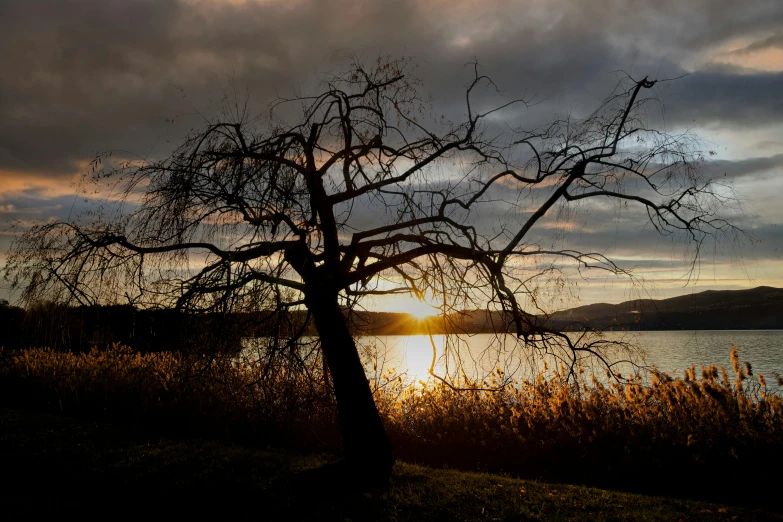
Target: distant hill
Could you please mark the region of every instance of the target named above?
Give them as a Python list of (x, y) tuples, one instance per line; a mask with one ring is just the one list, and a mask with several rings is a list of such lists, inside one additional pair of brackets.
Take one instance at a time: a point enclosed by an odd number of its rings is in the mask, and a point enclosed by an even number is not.
[[(559, 311), (547, 317), (539, 315), (535, 320), (555, 330), (573, 331), (585, 328), (639, 330), (709, 330), (732, 329), (783, 329), (783, 289), (763, 286), (746, 290), (707, 291), (660, 300), (646, 299), (631, 300), (617, 304), (598, 303)], [(499, 313), (482, 310), (471, 310), (452, 315), (448, 326), (440, 319), (429, 319), (429, 329), (434, 333), (442, 333), (455, 330), (471, 333), (502, 331), (512, 331), (510, 321)], [(361, 321), (356, 322), (357, 331), (379, 335), (427, 334), (427, 324), (407, 314), (393, 313), (363, 312)]]
[[(63, 307), (48, 305), (27, 310), (0, 303), (0, 348), (13, 349), (31, 346), (48, 346), (53, 348), (79, 350), (121, 342), (144, 352), (185, 348), (200, 350), (240, 350), (243, 338), (290, 334), (303, 326), (307, 313), (294, 309), (281, 324), (268, 312), (242, 314), (193, 316), (172, 310), (137, 310), (130, 306)], [(754, 289), (730, 291), (707, 291), (661, 300), (641, 299), (615, 304), (599, 303), (560, 311), (548, 316), (537, 316), (532, 319), (555, 330), (572, 331), (588, 328), (598, 329), (657, 330), (783, 329), (783, 288), (759, 287)], [(446, 319), (438, 317), (421, 320), (405, 313), (356, 311), (347, 313), (352, 330), (358, 335), (405, 335), (435, 333), (480, 333), (512, 331), (510, 318), (499, 313), (482, 310), (471, 310), (452, 314)], [(312, 325), (305, 333), (316, 335)]]
[(547, 324), (557, 329), (568, 330), (580, 329), (584, 326), (595, 328), (622, 327), (632, 330), (681, 330), (718, 329), (783, 329), (783, 289), (762, 286), (753, 289), (743, 290), (707, 291), (660, 300), (640, 299), (614, 304), (601, 303), (574, 308), (555, 313), (548, 318)]

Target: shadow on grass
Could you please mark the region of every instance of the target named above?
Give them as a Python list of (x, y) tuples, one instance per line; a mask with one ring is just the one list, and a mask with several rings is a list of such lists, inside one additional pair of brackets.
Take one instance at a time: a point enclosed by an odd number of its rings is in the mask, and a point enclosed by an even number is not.
[(430, 520), (783, 520), (779, 515), (759, 509), (714, 504), (684, 499), (657, 497), (513, 479), (509, 477), (426, 468), (398, 462), (388, 494), (351, 483), (344, 468), (322, 456), (288, 454), (205, 440), (164, 437), (157, 433), (134, 426), (99, 423), (25, 411), (0, 409), (0, 520), (38, 520), (51, 518), (70, 520), (396, 520), (401, 521)]
[(0, 512), (3, 519), (36, 519), (51, 515), (76, 519), (174, 519), (289, 520), (298, 519), (341, 520), (384, 519), (379, 494), (357, 493), (350, 489), (343, 468), (319, 456), (299, 456), (193, 439), (181, 440), (166, 438), (137, 427), (105, 424), (16, 410), (0, 410), (0, 460), (3, 464), (0, 479)]

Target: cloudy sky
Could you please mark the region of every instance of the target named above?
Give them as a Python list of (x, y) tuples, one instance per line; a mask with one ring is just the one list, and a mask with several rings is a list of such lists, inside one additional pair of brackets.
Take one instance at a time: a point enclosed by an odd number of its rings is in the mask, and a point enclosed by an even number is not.
[[(507, 93), (536, 97), (535, 119), (544, 114), (583, 113), (595, 107), (617, 80), (616, 71), (654, 78), (686, 76), (659, 88), (668, 130), (692, 129), (717, 153), (704, 169), (733, 183), (744, 209), (740, 224), (753, 234), (753, 246), (718, 245), (703, 254), (696, 290), (678, 278), (682, 266), (670, 254), (670, 245), (616, 223), (609, 228), (578, 225), (579, 240), (625, 259), (650, 281), (651, 294), (656, 298), (706, 289), (748, 288), (760, 285), (783, 286), (783, 175), (783, 3), (778, 0), (591, 0), (469, 1), (355, 0), (0, 0), (0, 123), (0, 250), (9, 248), (8, 223), (68, 217), (88, 205), (75, 183), (97, 152), (116, 149), (128, 157), (150, 158), (165, 155), (202, 115), (213, 113), (226, 91), (242, 91), (257, 108), (277, 94), (300, 93), (351, 54), (410, 56), (437, 108), (459, 117), (457, 98), (469, 77), (463, 64), (474, 59)], [(592, 282), (581, 293), (584, 302), (623, 300), (630, 292), (623, 284)]]

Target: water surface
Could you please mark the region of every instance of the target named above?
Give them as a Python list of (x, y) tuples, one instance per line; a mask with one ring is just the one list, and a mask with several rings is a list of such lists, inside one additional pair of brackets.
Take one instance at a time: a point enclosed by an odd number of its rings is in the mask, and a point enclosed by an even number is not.
[[(409, 383), (430, 380), (429, 371), (433, 363), (433, 344), (435, 351), (434, 373), (442, 376), (460, 377), (460, 366), (471, 379), (483, 379), (500, 368), (506, 377), (521, 379), (531, 379), (546, 367), (550, 370), (557, 367), (557, 353), (544, 354), (535, 352), (521, 343), (512, 335), (477, 334), (463, 337), (459, 342), (442, 335), (428, 335), (359, 337), (359, 345), (364, 348), (368, 361), (368, 374), (373, 378), (391, 370)], [(631, 356), (638, 365), (649, 367), (654, 366), (667, 373), (679, 375), (693, 363), (699, 371), (701, 366), (713, 363), (731, 369), (730, 350), (732, 345), (737, 347), (741, 362), (751, 362), (755, 374), (762, 373), (767, 379), (768, 386), (776, 388), (774, 372), (783, 373), (783, 330), (683, 331), (611, 332), (605, 334), (606, 340), (623, 341), (632, 346)], [(594, 360), (584, 359), (585, 370), (605, 378), (605, 368)], [(613, 362), (628, 355), (621, 350), (608, 350), (606, 359)], [(615, 369), (625, 374), (633, 368), (628, 364), (620, 364)]]

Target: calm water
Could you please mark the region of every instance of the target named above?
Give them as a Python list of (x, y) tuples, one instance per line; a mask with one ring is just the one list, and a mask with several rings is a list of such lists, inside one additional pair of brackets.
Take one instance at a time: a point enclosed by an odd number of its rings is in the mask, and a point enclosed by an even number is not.
[[(359, 345), (365, 349), (365, 358), (369, 361), (367, 369), (371, 377), (390, 371), (410, 383), (429, 380), (429, 370), (433, 362), (433, 343), (435, 350), (435, 372), (442, 376), (459, 377), (459, 367), (463, 367), (468, 377), (481, 379), (501, 367), (505, 375), (520, 379), (527, 379), (544, 370), (544, 361), (550, 370), (556, 367), (559, 351), (555, 348), (548, 353), (533, 352), (510, 335), (479, 334), (465, 337), (463, 342), (455, 342), (441, 335), (430, 337), (424, 335), (365, 337), (359, 339)], [(763, 373), (770, 388), (777, 387), (772, 372), (783, 373), (783, 330), (763, 331), (673, 331), (606, 333), (606, 340), (621, 340), (636, 348), (631, 352), (637, 364), (650, 367), (654, 365), (660, 370), (681, 375), (683, 370), (693, 364), (698, 368), (713, 363), (731, 369), (730, 348), (733, 343), (739, 351), (740, 361), (752, 363), (754, 374)], [(584, 360), (585, 369), (603, 377), (606, 372), (598, 365), (590, 365), (589, 359)], [(606, 350), (607, 360), (617, 360), (622, 353), (615, 350)], [(626, 374), (632, 367), (621, 363), (616, 369)]]

